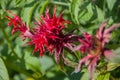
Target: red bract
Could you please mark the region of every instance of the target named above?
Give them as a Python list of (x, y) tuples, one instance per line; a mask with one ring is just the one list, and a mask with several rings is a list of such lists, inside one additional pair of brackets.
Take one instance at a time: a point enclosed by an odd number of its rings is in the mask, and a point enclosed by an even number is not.
[(16, 15), (9, 11), (9, 14), (10, 12), (13, 16), (13, 18), (12, 18), (8, 16), (7, 17), (8, 20), (10, 20), (9, 24), (8, 22), (8, 26), (9, 26), (13, 25), (14, 27), (12, 31), (12, 35), (16, 30), (17, 32), (17, 30), (23, 33), (27, 30), (27, 27), (26, 26), (22, 21), (20, 17)]
[(105, 43), (108, 43), (109, 42), (112, 35), (111, 34), (112, 31), (119, 27), (120, 27), (120, 23), (113, 24), (112, 26), (106, 29), (105, 27), (107, 24), (107, 20), (103, 22), (100, 26), (99, 32), (98, 30), (97, 33), (97, 37), (102, 43), (102, 47), (104, 47)]
[(33, 37), (29, 43), (29, 44), (34, 45), (35, 45), (34, 53), (35, 52), (40, 51), (40, 56), (42, 56), (44, 52), (48, 51), (46, 50), (50, 51), (51, 55), (52, 54), (54, 53), (56, 62), (60, 61), (59, 60), (60, 55), (63, 54), (63, 48), (68, 44), (71, 42), (71, 37), (73, 37), (73, 36), (69, 34), (65, 35), (64, 35), (62, 31), (65, 27), (64, 25), (65, 23), (67, 24), (71, 23), (70, 22), (63, 19), (62, 16), (63, 13), (61, 13), (57, 18), (56, 15), (56, 7), (54, 7), (54, 12), (53, 17), (50, 17), (49, 13), (49, 9), (46, 10), (45, 18), (43, 15), (41, 17), (42, 21), (38, 21), (36, 22), (37, 28), (35, 28)]
[(75, 68), (75, 72), (79, 72), (83, 64), (89, 65), (88, 66), (88, 70), (90, 75), (89, 79), (91, 80), (93, 73), (97, 64), (97, 61), (100, 60), (100, 56), (102, 55), (106, 56), (104, 57), (109, 60), (112, 56), (115, 56), (115, 54), (111, 53), (113, 52), (109, 50), (104, 47), (105, 44), (108, 43), (111, 37), (111, 32), (115, 29), (119, 27), (120, 27), (120, 24), (115, 24), (110, 27), (106, 29), (105, 28), (106, 24), (107, 26), (107, 21), (106, 21), (102, 23), (100, 27), (99, 31), (97, 31), (97, 35), (95, 36), (93, 36), (85, 32), (83, 38), (79, 38), (79, 40), (81, 44), (82, 45), (80, 45), (75, 49), (78, 50), (79, 50), (83, 53), (87, 53), (87, 55), (83, 58), (79, 60), (79, 63), (76, 69)]
[(56, 7), (54, 7), (54, 12), (52, 17), (50, 17), (49, 13), (49, 9), (46, 10), (45, 17), (42, 15), (41, 16), (41, 20), (36, 22), (35, 23), (36, 28), (32, 29), (31, 28), (32, 32), (26, 27), (25, 23), (23, 23), (20, 17), (16, 15), (11, 12), (8, 13), (10, 13), (14, 16), (13, 18), (9, 17), (6, 18), (11, 21), (7, 24), (10, 26), (13, 24), (14, 27), (12, 31), (13, 34), (16, 30), (17, 31), (21, 32), (22, 36), (29, 38), (31, 40), (27, 44), (34, 45), (35, 49), (34, 47), (34, 52), (36, 52), (40, 51), (40, 56), (42, 57), (45, 52), (48, 51), (52, 54), (54, 53), (56, 62), (58, 62), (61, 55), (62, 57), (63, 55), (63, 48), (66, 47), (70, 49), (72, 49), (73, 45), (70, 43), (73, 42), (76, 36), (72, 35), (71, 33), (65, 34), (61, 31), (65, 28), (65, 24), (69, 24), (70, 22), (63, 19), (62, 17), (63, 11), (57, 18), (56, 13)]
[(7, 15), (7, 19), (11, 22), (8, 23), (8, 26), (14, 25), (13, 26), (12, 34), (14, 34), (14, 32), (18, 31), (22, 33), (20, 34), (24, 37), (28, 37), (31, 38), (32, 36), (31, 32), (30, 32), (25, 23), (24, 24), (20, 17), (10, 11), (6, 11), (13, 15), (13, 18), (12, 18), (8, 16)]

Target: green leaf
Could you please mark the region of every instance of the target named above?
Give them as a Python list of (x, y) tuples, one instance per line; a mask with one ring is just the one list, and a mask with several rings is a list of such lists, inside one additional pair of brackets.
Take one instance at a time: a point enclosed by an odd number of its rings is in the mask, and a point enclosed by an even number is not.
[(116, 0), (107, 0), (107, 4), (110, 11), (112, 10), (115, 4)]
[(73, 20), (76, 24), (79, 24), (78, 18), (79, 8), (80, 4), (79, 0), (72, 0), (72, 1), (69, 7), (71, 15), (71, 16)]
[(31, 70), (35, 72), (35, 74), (36, 72), (38, 77), (40, 77), (42, 74), (41, 64), (40, 63), (39, 58), (32, 56), (31, 53), (25, 52), (25, 57), (24, 55), (26, 69), (29, 70)]
[(117, 63), (119, 63), (120, 65), (120, 47), (115, 50), (112, 50), (113, 54), (115, 54), (112, 58), (111, 56), (110, 62)]
[[(91, 3), (86, 3), (86, 7), (82, 12), (82, 9), (80, 14), (79, 12), (79, 19), (80, 23), (85, 24), (88, 22), (89, 23), (91, 22), (89, 20), (92, 18), (93, 14), (93, 8), (92, 10), (93, 7)], [(82, 7), (81, 6), (81, 8), (82, 8)]]
[(110, 74), (111, 73), (102, 73), (104, 74), (100, 74), (97, 78), (96, 80), (109, 80)]
[[(85, 69), (82, 69), (80, 73), (81, 75), (79, 76), (81, 76), (79, 80), (89, 80), (90, 76), (89, 71), (88, 73), (88, 69), (84, 68)], [(96, 78), (98, 74), (99, 73), (94, 72), (92, 76), (92, 79), (90, 80), (96, 80)]]
[(80, 72), (82, 72), (82, 76), (81, 76), (80, 80), (88, 80), (89, 78), (89, 74), (87, 69), (84, 69)]
[(3, 10), (7, 10), (6, 9), (7, 0), (0, 0), (0, 6), (1, 6)]
[(24, 43), (23, 40), (20, 38), (22, 37), (17, 37), (15, 40), (16, 47), (15, 45), (14, 50), (19, 57), (21, 58), (23, 55), (24, 54), (21, 54), (23, 50), (22, 49), (26, 44), (27, 40), (24, 40)]
[(19, 5), (20, 3), (24, 4), (22, 2), (26, 3), (25, 2), (25, 0), (15, 0), (16, 5)]
[(40, 60), (41, 66), (44, 71), (46, 71), (51, 68), (54, 64), (53, 59), (49, 57), (44, 55), (41, 59), (40, 57)]
[(2, 59), (0, 57), (0, 80), (9, 80), (9, 78), (7, 70), (5, 65)]
[(21, 6), (21, 8), (25, 6), (26, 2), (26, 0), (15, 0), (15, 5), (20, 8)]
[(116, 63), (108, 63), (107, 66), (107, 71), (111, 71), (115, 69), (120, 66), (120, 64)]
[(69, 80), (88, 80), (89, 78), (89, 74), (87, 69), (82, 69), (80, 72), (72, 74), (69, 75)]
[(0, 18), (3, 19), (4, 17), (4, 15), (8, 1), (6, 0), (0, 0)]
[(69, 8), (70, 10), (71, 15), (72, 19), (75, 23), (76, 24), (80, 25), (79, 24), (79, 23), (84, 24), (88, 23), (86, 22), (90, 23), (90, 21), (94, 20), (95, 16), (96, 18), (96, 14), (94, 14), (94, 12), (93, 7), (95, 6), (91, 5), (93, 4), (88, 1), (84, 1), (80, 0), (82, 1), (78, 0), (72, 0), (72, 1)]
[(24, 7), (21, 14), (22, 19), (26, 22), (27, 26), (29, 26), (31, 21), (32, 21), (32, 17), (34, 13), (34, 11), (36, 7), (39, 3), (40, 2), (32, 2), (28, 4), (26, 4), (28, 5)]
[(45, 0), (47, 1), (44, 1), (42, 5), (40, 10), (40, 14), (42, 14), (45, 10), (46, 7), (49, 2), (49, 0)]
[(100, 8), (96, 6), (97, 16), (99, 21), (102, 22), (104, 19), (105, 14)]

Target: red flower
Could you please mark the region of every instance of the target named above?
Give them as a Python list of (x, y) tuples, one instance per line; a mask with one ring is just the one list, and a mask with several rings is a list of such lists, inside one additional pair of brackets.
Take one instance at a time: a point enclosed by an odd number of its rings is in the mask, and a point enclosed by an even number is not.
[(7, 15), (7, 19), (11, 22), (8, 23), (8, 26), (14, 25), (13, 26), (12, 34), (14, 34), (14, 32), (18, 31), (22, 33), (20, 34), (24, 37), (28, 37), (31, 38), (32, 36), (31, 32), (30, 32), (25, 23), (24, 24), (20, 17), (10, 11), (6, 11), (13, 15), (13, 18), (12, 18), (8, 16)]
[(105, 43), (108, 43), (109, 42), (112, 35), (111, 34), (112, 31), (119, 27), (120, 27), (120, 23), (113, 24), (112, 26), (106, 29), (105, 27), (107, 24), (107, 20), (103, 22), (100, 26), (99, 32), (98, 30), (97, 33), (97, 37), (102, 43), (102, 47), (104, 47)]
[(11, 12), (8, 13), (10, 13), (14, 16), (13, 18), (9, 17), (6, 18), (11, 21), (8, 24), (10, 27), (13, 23), (14, 29), (13, 27), (12, 33), (16, 32), (17, 31), (21, 32), (22, 36), (29, 38), (31, 40), (27, 44), (34, 45), (35, 49), (34, 47), (34, 52), (36, 52), (40, 51), (40, 56), (43, 56), (43, 53), (47, 52), (45, 51), (50, 51), (51, 55), (52, 54), (54, 53), (56, 62), (58, 62), (61, 55), (62, 57), (63, 55), (63, 48), (66, 47), (70, 49), (72, 49), (73, 45), (70, 43), (73, 42), (76, 36), (72, 35), (71, 33), (65, 34), (61, 31), (65, 28), (65, 24), (69, 24), (70, 22), (65, 20), (62, 18), (63, 12), (57, 17), (56, 16), (56, 7), (54, 7), (54, 13), (52, 17), (50, 17), (49, 13), (49, 9), (46, 10), (45, 17), (42, 15), (41, 17), (41, 21), (34, 22), (37, 27), (33, 29), (32, 30), (31, 28), (32, 32), (27, 28), (25, 23), (23, 23), (19, 16), (16, 15)]
[(54, 12), (53, 17), (50, 17), (49, 13), (49, 9), (46, 10), (46, 16), (45, 18), (42, 14), (41, 19), (43, 20), (41, 21), (36, 22), (37, 28), (35, 28), (35, 31), (33, 37), (29, 43), (29, 44), (34, 45), (35, 45), (34, 53), (35, 52), (40, 51), (40, 56), (44, 55), (42, 54), (44, 53), (48, 50), (52, 55), (54, 52), (56, 62), (60, 61), (59, 60), (59, 58), (63, 53), (63, 48), (66, 47), (70, 47), (71, 44), (69, 43), (73, 40), (71, 38), (75, 37), (74, 36), (70, 34), (63, 34), (62, 30), (66, 27), (64, 26), (65, 22), (67, 24), (71, 23), (70, 22), (63, 19), (62, 17), (63, 11), (57, 18), (56, 15), (56, 7), (54, 7)]
[(93, 73), (97, 64), (97, 62), (100, 58), (101, 55), (104, 55), (107, 60), (108, 58), (108, 60), (116, 54), (111, 53), (113, 52), (109, 50), (104, 47), (104, 45), (108, 42), (109, 42), (111, 36), (111, 32), (115, 29), (119, 27), (120, 27), (120, 24), (115, 24), (110, 27), (106, 29), (105, 28), (106, 24), (107, 26), (107, 21), (106, 21), (102, 23), (100, 27), (99, 31), (97, 31), (97, 36), (93, 36), (85, 32), (83, 38), (79, 38), (79, 40), (81, 44), (82, 45), (80, 45), (75, 49), (78, 50), (79, 50), (83, 53), (87, 53), (87, 55), (83, 58), (79, 60), (79, 63), (76, 69), (75, 68), (75, 72), (79, 72), (83, 64), (89, 65), (88, 66), (88, 70), (90, 75), (89, 79), (91, 80)]

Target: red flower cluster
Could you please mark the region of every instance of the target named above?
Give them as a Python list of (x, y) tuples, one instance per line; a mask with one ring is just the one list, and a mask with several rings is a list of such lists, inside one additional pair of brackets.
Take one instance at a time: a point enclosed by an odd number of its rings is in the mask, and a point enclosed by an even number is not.
[(57, 63), (59, 59), (61, 53), (63, 53), (63, 49), (65, 45), (65, 44), (69, 44), (70, 39), (68, 39), (72, 37), (72, 35), (64, 35), (62, 31), (65, 27), (64, 25), (65, 23), (69, 24), (70, 23), (69, 21), (65, 21), (62, 17), (62, 13), (63, 14), (62, 12), (59, 17), (56, 17), (56, 6), (54, 9), (54, 13), (52, 18), (50, 18), (50, 16), (48, 12), (49, 12), (49, 10), (48, 8), (46, 12), (46, 16), (45, 18), (42, 14), (41, 18), (42, 20), (41, 22), (39, 21), (38, 20), (37, 25), (38, 27), (34, 30), (36, 30), (34, 34), (33, 38), (30, 43), (30, 44), (34, 44), (35, 46), (34, 52), (35, 50), (35, 52), (39, 50), (40, 50), (40, 55), (41, 57), (46, 50), (46, 48), (52, 53), (50, 54), (55, 53), (55, 59)]
[(12, 32), (13, 35), (15, 33), (13, 32), (20, 31), (22, 36), (24, 37), (28, 37), (31, 38), (32, 36), (32, 35), (25, 23), (24, 24), (20, 17), (10, 11), (7, 11), (15, 17), (12, 18), (8, 16), (7, 15), (7, 19), (11, 22), (8, 23), (8, 27), (9, 26), (13, 25), (14, 26)]
[[(46, 10), (45, 18), (42, 14), (41, 19), (43, 21), (37, 21), (35, 24), (37, 27), (32, 30), (35, 31), (31, 33), (26, 26), (19, 17), (14, 14), (13, 13), (14, 18), (6, 17), (10, 20), (9, 25), (10, 27), (12, 23), (14, 25), (13, 32), (12, 30), (13, 34), (15, 31), (20, 31), (22, 34), (22, 36), (28, 36), (26, 37), (31, 39), (30, 40), (28, 43), (31, 45), (35, 45), (34, 52), (40, 51), (40, 56), (43, 56), (43, 52), (44, 54), (47, 50), (50, 51), (51, 55), (53, 52), (55, 55), (55, 59), (57, 63), (59, 61), (59, 57), (63, 54), (63, 48), (66, 47), (72, 46), (72, 44), (70, 44), (73, 40), (72, 38), (76, 37), (75, 36), (69, 33), (67, 34), (63, 34), (62, 30), (65, 28), (65, 24), (64, 26), (65, 22), (66, 24), (70, 24), (70, 22), (63, 19), (62, 17), (63, 11), (58, 18), (57, 16), (56, 18), (56, 7), (54, 7), (54, 12), (53, 17), (50, 17), (49, 13), (49, 9)], [(30, 34), (25, 34), (26, 32)]]
[(105, 28), (106, 24), (107, 26), (107, 21), (106, 21), (102, 23), (100, 27), (99, 31), (97, 31), (97, 35), (95, 36), (93, 36), (85, 32), (84, 35), (84, 37), (83, 38), (79, 38), (79, 42), (82, 43), (74, 50), (79, 50), (83, 53), (88, 53), (86, 54), (88, 55), (83, 58), (79, 60), (79, 63), (77, 67), (74, 72), (78, 72), (80, 71), (83, 64), (89, 65), (88, 66), (89, 73), (90, 75), (89, 80), (91, 80), (92, 76), (98, 61), (103, 54), (107, 60), (108, 59), (109, 60), (110, 58), (115, 56), (115, 54), (110, 51), (111, 50), (105, 48), (104, 45), (109, 42), (109, 41), (111, 37), (111, 32), (115, 29), (119, 27), (120, 27), (120, 24), (115, 24), (110, 27), (106, 29)]
[[(30, 39), (29, 44), (30, 45), (34, 45), (34, 52), (40, 52), (40, 56), (42, 57), (45, 52), (48, 51), (52, 54), (54, 53), (56, 62), (59, 62), (60, 57), (64, 58), (64, 54), (63, 50), (65, 47), (71, 50), (71, 51), (75, 51), (78, 50), (82, 52), (87, 54), (86, 56), (79, 60), (79, 63), (75, 70), (75, 72), (79, 72), (83, 64), (84, 64), (88, 65), (89, 75), (90, 73), (90, 78), (91, 80), (94, 71), (97, 64), (98, 60), (100, 60), (100, 56), (105, 56), (105, 58), (109, 60), (114, 54), (109, 50), (105, 48), (105, 44), (108, 43), (111, 37), (111, 32), (115, 29), (119, 27), (120, 27), (120, 24), (115, 24), (110, 27), (106, 29), (105, 28), (106, 24), (107, 26), (107, 21), (103, 22), (100, 27), (99, 32), (98, 30), (96, 36), (91, 35), (85, 32), (84, 31), (84, 35), (80, 38), (79, 36), (75, 35), (74, 35), (70, 32), (66, 34), (63, 33), (62, 30), (67, 27), (65, 27), (65, 24), (70, 24), (70, 22), (65, 20), (62, 18), (63, 12), (57, 17), (56, 14), (56, 7), (54, 7), (54, 12), (52, 17), (50, 17), (49, 13), (49, 9), (46, 10), (45, 17), (42, 14), (41, 19), (41, 21), (37, 21), (35, 24), (36, 27), (30, 30), (32, 30), (31, 32), (26, 25), (20, 18), (20, 17), (16, 15), (9, 11), (13, 16), (13, 18), (7, 16), (7, 19), (11, 21), (8, 23), (8, 27), (9, 26), (13, 25), (14, 27), (12, 31), (12, 34), (17, 31), (21, 32), (21, 34), (25, 39), (28, 38)], [(74, 43), (72, 43), (76, 41), (76, 39), (80, 42), (80, 46), (79, 44), (77, 48)]]

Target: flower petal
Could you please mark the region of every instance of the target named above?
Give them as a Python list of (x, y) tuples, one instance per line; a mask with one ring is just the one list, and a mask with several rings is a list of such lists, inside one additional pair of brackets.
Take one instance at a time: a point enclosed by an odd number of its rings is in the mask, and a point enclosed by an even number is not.
[(92, 57), (88, 55), (88, 56), (85, 57), (80, 60), (79, 59), (79, 63), (77, 67), (76, 67), (74, 72), (72, 73), (76, 73), (80, 71), (83, 64), (85, 64), (85, 62), (86, 62)]
[(93, 76), (93, 74), (95, 70), (95, 68), (97, 64), (98, 58), (99, 60), (98, 56), (94, 58), (93, 59), (90, 63), (88, 67), (89, 75), (89, 80), (91, 80)]

